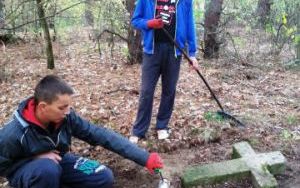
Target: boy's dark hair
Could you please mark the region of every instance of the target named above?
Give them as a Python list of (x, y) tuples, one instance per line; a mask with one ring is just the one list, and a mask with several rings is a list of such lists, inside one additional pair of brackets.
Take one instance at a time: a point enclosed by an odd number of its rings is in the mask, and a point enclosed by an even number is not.
[(37, 104), (42, 101), (44, 101), (50, 104), (54, 101), (56, 100), (58, 95), (68, 94), (70, 95), (74, 94), (74, 92), (72, 88), (63, 80), (57, 76), (53, 75), (48, 75), (39, 81), (35, 88), (34, 95), (35, 104)]

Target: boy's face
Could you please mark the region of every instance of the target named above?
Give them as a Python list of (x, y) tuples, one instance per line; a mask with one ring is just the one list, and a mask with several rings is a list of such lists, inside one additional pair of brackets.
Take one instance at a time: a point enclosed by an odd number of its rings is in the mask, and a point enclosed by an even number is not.
[[(43, 106), (40, 108), (42, 112), (44, 121), (50, 123), (48, 122), (56, 123), (60, 123), (66, 116), (66, 115), (70, 113), (71, 104), (72, 100), (72, 96), (67, 94), (63, 94), (65, 95), (58, 95), (56, 100), (51, 103), (41, 102), (39, 105)], [(43, 103), (42, 105), (40, 104)]]

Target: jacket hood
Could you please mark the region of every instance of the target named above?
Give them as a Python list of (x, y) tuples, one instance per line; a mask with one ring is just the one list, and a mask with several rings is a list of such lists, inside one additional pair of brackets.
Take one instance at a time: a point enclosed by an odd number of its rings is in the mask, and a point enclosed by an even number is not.
[(45, 126), (36, 118), (35, 113), (35, 102), (33, 98), (26, 100), (27, 103), (25, 107), (23, 109), (22, 113), (21, 113), (24, 118), (24, 119), (33, 124), (39, 126), (43, 128), (45, 128)]
[[(33, 125), (35, 125), (44, 129), (48, 129), (36, 118), (35, 113), (35, 105), (34, 98), (32, 97), (29, 98), (21, 102), (19, 106), (17, 111), (18, 111), (19, 116), (29, 123)], [(56, 130), (59, 127), (60, 123), (54, 125)]]

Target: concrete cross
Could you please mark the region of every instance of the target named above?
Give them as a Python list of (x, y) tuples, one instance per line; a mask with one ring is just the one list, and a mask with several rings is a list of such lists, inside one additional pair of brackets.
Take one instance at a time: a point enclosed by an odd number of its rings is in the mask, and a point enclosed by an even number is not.
[(256, 154), (250, 145), (246, 142), (241, 142), (233, 145), (233, 160), (193, 167), (190, 168), (185, 171), (182, 177), (182, 181), (183, 187), (191, 187), (199, 185), (212, 184), (218, 183), (223, 181), (242, 178), (251, 176), (254, 187), (259, 188), (274, 188), (278, 186), (277, 182), (273, 175), (274, 174), (278, 174), (284, 172), (286, 163), (285, 157), (278, 151), (274, 152)]

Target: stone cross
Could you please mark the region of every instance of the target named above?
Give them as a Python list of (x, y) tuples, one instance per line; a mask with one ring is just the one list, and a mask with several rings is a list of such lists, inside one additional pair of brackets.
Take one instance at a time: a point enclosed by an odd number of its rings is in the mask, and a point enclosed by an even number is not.
[(233, 154), (232, 156), (233, 160), (193, 167), (190, 168), (185, 171), (182, 177), (182, 183), (185, 188), (199, 185), (212, 184), (219, 183), (223, 181), (235, 179), (235, 180), (240, 179), (246, 177), (251, 177), (254, 187), (259, 188), (273, 188), (278, 187), (277, 181), (272, 174), (278, 174), (284, 172), (286, 163), (285, 157), (278, 151), (274, 152), (257, 154), (247, 142), (241, 142), (233, 145)]

